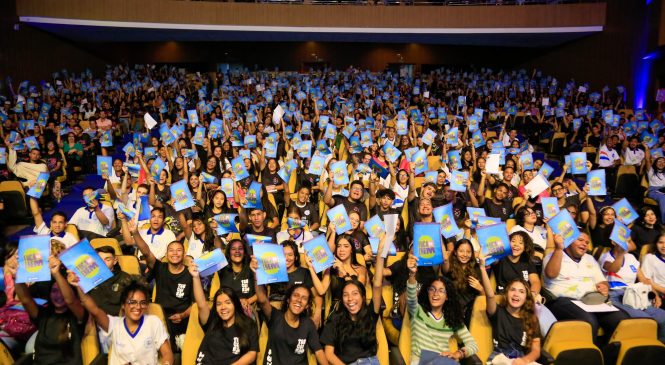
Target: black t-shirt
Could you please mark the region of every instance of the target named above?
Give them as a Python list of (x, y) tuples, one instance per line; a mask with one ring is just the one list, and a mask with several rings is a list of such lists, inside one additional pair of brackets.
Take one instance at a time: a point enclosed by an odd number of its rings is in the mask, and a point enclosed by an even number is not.
[(216, 313), (212, 313), (212, 309), (207, 323), (201, 325), (205, 335), (201, 343), (197, 356), (196, 365), (204, 365), (231, 364), (240, 359), (243, 355), (249, 351), (259, 351), (258, 333), (254, 324), (250, 326), (251, 329), (247, 335), (249, 343), (247, 351), (242, 351), (240, 340), (239, 327), (235, 323), (231, 327), (225, 328), (219, 323), (220, 319)]
[(355, 361), (360, 358), (376, 356), (377, 352), (377, 340), (371, 341), (361, 333), (366, 333), (366, 327), (371, 332), (375, 332), (377, 322), (379, 315), (373, 311), (374, 302), (370, 302), (367, 309), (371, 312), (363, 323), (354, 323), (352, 327), (345, 335), (344, 341), (342, 343), (342, 335), (340, 326), (340, 322), (343, 316), (347, 315), (344, 308), (333, 315), (326, 324), (321, 335), (321, 343), (328, 346), (334, 346), (335, 350), (334, 353), (341, 361), (347, 364)]
[[(87, 315), (80, 323), (71, 311), (67, 311), (64, 313), (56, 313), (51, 309), (39, 306), (37, 318), (32, 321), (37, 325), (38, 331), (35, 343), (34, 364), (57, 365), (77, 365), (82, 363), (81, 342), (87, 320)], [(63, 333), (67, 334), (63, 337)]]
[(320, 223), (318, 208), (313, 203), (308, 202), (302, 207), (298, 206), (293, 200), (288, 208), (295, 206), (298, 210), (302, 219), (306, 219), (310, 227), (314, 224)]
[(175, 274), (171, 273), (168, 268), (168, 264), (157, 260), (153, 268), (154, 275), (156, 286), (156, 298), (155, 302), (161, 305), (166, 316), (185, 311), (193, 302), (192, 286), (193, 288), (193, 279), (186, 266), (181, 273)]
[(266, 167), (267, 168), (262, 171), (261, 178), (261, 182), (264, 186), (273, 185), (279, 185), (283, 183), (283, 180), (278, 176), (277, 171), (274, 173), (269, 172), (268, 168)]
[(298, 328), (293, 328), (286, 322), (284, 312), (273, 307), (271, 317), (268, 323), (269, 333), (268, 342), (265, 351), (264, 365), (304, 365), (308, 364), (307, 353), (307, 346), (313, 353), (322, 349), (316, 327), (310, 318), (301, 316)]
[(522, 279), (528, 283), (529, 281), (528, 275), (533, 273), (538, 274), (534, 265), (531, 261), (525, 260), (521, 260), (516, 263), (511, 262), (508, 257), (504, 257), (495, 264), (492, 270), (494, 271), (497, 285), (497, 291), (501, 292), (505, 289), (505, 285), (510, 281), (516, 278)]
[(121, 306), (121, 295), (124, 288), (130, 284), (132, 280), (132, 276), (118, 269), (113, 276), (96, 287), (87, 294), (94, 300), (96, 304), (108, 314), (115, 316), (119, 315)]
[(255, 293), (255, 284), (254, 282), (255, 278), (248, 265), (245, 267), (238, 273), (233, 272), (230, 264), (219, 271), (218, 272), (221, 286), (226, 286), (232, 288), (240, 298), (251, 298)]
[(526, 333), (523, 328), (522, 319), (513, 317), (503, 306), (497, 306), (494, 314), (489, 317), (492, 327), (493, 340), (495, 349), (508, 349), (513, 348), (520, 349), (525, 353), (529, 351), (524, 347), (526, 344)]
[(298, 285), (302, 284), (311, 289), (313, 285), (312, 281), (311, 276), (308, 270), (302, 267), (298, 267), (295, 271), (288, 273), (289, 282), (283, 283), (285, 282), (271, 284), (269, 285), (270, 289), (270, 301), (282, 301), (286, 292), (288, 288), (294, 285)]
[(351, 235), (351, 243), (354, 245), (356, 253), (360, 253), (360, 254), (364, 255), (365, 251), (364, 247), (370, 244), (368, 236), (362, 231), (360, 230), (355, 230)]
[(513, 210), (510, 202), (507, 200), (502, 201), (500, 204), (495, 204), (492, 199), (486, 199), (483, 205), (483, 209), (484, 208), (488, 217), (492, 217), (499, 218), (503, 221), (509, 219), (513, 212)]
[(360, 202), (351, 202), (347, 197), (337, 196), (333, 197), (336, 206), (342, 204), (346, 209), (347, 213), (355, 212), (359, 214), (361, 221), (367, 221), (368, 217), (368, 213), (367, 208), (364, 203)]

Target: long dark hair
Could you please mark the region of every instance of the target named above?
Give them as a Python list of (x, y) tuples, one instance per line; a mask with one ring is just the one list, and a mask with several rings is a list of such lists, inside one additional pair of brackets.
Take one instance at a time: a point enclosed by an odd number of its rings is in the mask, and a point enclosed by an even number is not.
[(357, 287), (362, 297), (361, 303), (361, 307), (356, 316), (356, 321), (352, 319), (351, 315), (343, 304), (340, 306), (338, 311), (339, 319), (337, 323), (337, 332), (339, 336), (335, 341), (335, 347), (343, 351), (342, 346), (346, 339), (352, 335), (355, 337), (359, 337), (364, 340), (362, 346), (376, 348), (376, 323), (371, 323), (377, 319), (373, 312), (373, 308), (370, 308), (366, 303), (366, 293), (365, 286), (357, 280), (353, 279), (345, 282), (342, 287), (342, 293), (347, 286), (353, 285)]
[[(480, 280), (479, 270), (479, 266), (476, 261), (472, 243), (467, 239), (460, 239), (455, 243), (453, 252), (450, 256), (450, 275), (457, 290), (462, 290), (468, 286), (468, 277), (472, 276)], [(457, 249), (464, 244), (468, 244), (472, 252), (472, 256), (468, 263), (465, 264), (461, 263), (457, 257)]]
[(289, 247), (293, 250), (294, 256), (294, 267), (298, 268), (298, 267), (302, 266), (300, 264), (300, 256), (298, 248), (296, 243), (292, 240), (286, 240), (281, 243), (281, 244), (283, 248)]
[(288, 310), (289, 302), (290, 304), (290, 299), (294, 291), (299, 288), (303, 288), (308, 291), (309, 296), (308, 303), (308, 307), (298, 316), (301, 318), (305, 318), (309, 317), (310, 313), (313, 309), (313, 294), (311, 289), (303, 284), (296, 284), (287, 288), (287, 289), (282, 300), (282, 311), (285, 312)]
[(228, 296), (234, 306), (234, 314), (235, 334), (239, 338), (240, 346), (240, 352), (244, 353), (248, 351), (250, 346), (249, 339), (249, 335), (250, 331), (256, 331), (257, 329), (255, 322), (243, 312), (240, 300), (234, 290), (226, 286), (222, 286), (215, 294), (213, 300), (213, 310), (210, 312), (214, 319), (214, 325), (209, 328), (208, 332), (215, 331), (228, 331), (228, 329), (224, 328), (224, 322), (215, 309), (217, 300), (220, 295), (224, 294)]
[(242, 265), (243, 269), (249, 266), (250, 259), (250, 254), (248, 249), (247, 246), (243, 240), (239, 239), (232, 239), (227, 245), (224, 251), (224, 253), (229, 263), (231, 262), (230, 255), (231, 247), (237, 242), (241, 244), (243, 248), (243, 258)]
[(192, 231), (193, 235), (198, 239), (202, 241), (204, 247), (204, 251), (211, 251), (215, 249), (215, 243), (214, 245), (215, 239), (214, 240), (215, 234), (209, 224), (208, 224), (204, 214), (202, 213), (194, 213), (192, 216), (192, 221), (196, 220), (201, 222), (204, 225), (205, 229), (203, 233), (205, 239), (201, 239), (201, 237)]
[(418, 294), (418, 302), (424, 311), (431, 312), (432, 308), (429, 299), (428, 290), (434, 282), (439, 281), (444, 285), (446, 292), (446, 298), (442, 309), (445, 321), (446, 324), (454, 330), (456, 330), (464, 326), (464, 314), (455, 286), (450, 280), (443, 276), (436, 276), (425, 281)]

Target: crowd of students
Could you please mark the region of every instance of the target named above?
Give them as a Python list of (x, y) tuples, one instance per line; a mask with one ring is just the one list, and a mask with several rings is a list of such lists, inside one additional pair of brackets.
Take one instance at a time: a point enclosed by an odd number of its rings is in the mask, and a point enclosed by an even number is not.
[[(194, 305), (204, 334), (196, 358), (196, 364), (306, 364), (309, 351), (319, 364), (377, 364), (377, 330), (385, 331), (393, 361), (415, 363), (434, 352), (438, 364), (456, 363), (476, 355), (479, 347), (468, 329), (475, 300), (484, 295), (494, 340), (493, 357), (502, 353), (516, 365), (537, 362), (543, 355), (543, 340), (555, 320), (576, 319), (591, 323), (596, 344), (603, 345), (621, 320), (632, 317), (654, 318), (658, 323), (658, 338), (665, 342), (665, 311), (660, 309), (665, 291), (665, 237), (661, 230), (665, 205), (665, 163), (662, 113), (628, 109), (624, 87), (592, 92), (588, 85), (562, 81), (539, 72), (443, 69), (416, 76), (388, 72), (346, 71), (187, 73), (170, 66), (110, 66), (101, 80), (88, 71), (79, 74), (63, 71), (37, 86), (24, 81), (3, 100), (0, 115), (6, 157), (5, 179), (18, 179), (28, 189), (42, 172), (50, 171), (49, 193), (40, 199), (28, 197), (36, 234), (51, 234), (53, 247), (49, 261), (53, 281), (13, 285), (18, 265), (16, 243), (7, 243), (4, 282), (8, 306), (20, 301), (37, 330), (33, 354), (22, 358), (20, 363), (81, 364), (81, 342), (86, 321), (94, 320), (110, 364), (173, 364), (179, 357)], [(84, 238), (117, 237), (125, 254), (140, 256), (141, 276), (124, 273), (111, 246), (96, 249), (115, 276), (86, 294), (78, 286), (79, 277), (63, 268), (57, 254)], [(618, 218), (613, 194), (619, 168), (634, 165), (655, 205), (632, 199), (641, 216), (632, 224), (627, 250), (609, 238)], [(80, 174), (94, 174), (99, 155), (115, 159), (102, 191), (86, 186), (80, 208), (71, 216), (56, 211), (46, 223), (40, 210), (45, 201), (62, 199), (58, 175), (67, 174), (66, 185)], [(441, 265), (423, 266), (412, 249), (416, 223), (440, 223), (433, 210), (450, 204), (458, 232), (441, 238), (444, 261)], [(486, 216), (509, 224), (510, 253), (487, 267), (487, 244), (476, 237), (478, 218), (466, 208), (483, 208)], [(281, 244), (285, 255), (289, 282), (258, 286), (252, 244)], [(563, 155), (591, 147), (597, 148), (598, 161), (587, 161), (588, 168), (604, 168), (607, 178), (607, 196), (590, 195), (584, 175), (573, 175)], [(550, 227), (540, 199), (556, 197), (559, 209), (569, 211), (582, 233), (570, 245)], [(302, 244), (323, 234), (335, 258), (333, 266), (318, 273)], [(219, 247), (229, 263), (216, 273), (220, 288), (213, 288), (213, 276), (202, 277), (194, 260)], [(625, 290), (635, 283), (649, 284), (652, 294), (647, 308), (633, 308), (621, 299)], [(382, 234), (376, 248), (365, 225), (370, 218), (397, 215), (393, 235)], [(620, 310), (592, 314), (574, 303), (590, 293), (598, 293)], [(169, 185), (185, 180), (195, 204), (177, 211)], [(338, 221), (330, 222), (325, 211), (341, 205), (349, 215), (349, 229), (337, 235)], [(400, 354), (398, 335), (408, 312), (411, 334), (411, 353)], [(563, 149), (540, 155), (541, 142), (566, 132)], [(146, 312), (152, 297), (164, 310), (166, 324)], [(526, 186), (540, 175), (550, 186), (535, 196)], [(493, 153), (503, 157), (499, 173), (486, 172)], [(269, 333), (266, 348), (259, 348), (259, 324), (266, 323)], [(399, 258), (389, 261), (377, 253), (392, 244)], [(348, 176), (348, 183), (337, 184), (339, 161)], [(381, 293), (387, 285), (395, 295), (387, 303)], [(458, 171), (469, 172), (466, 181), (452, 181)], [(452, 352), (448, 341), (454, 334), (461, 344)], [(520, 156), (535, 156), (528, 167)], [(140, 214), (147, 203), (150, 215)]]

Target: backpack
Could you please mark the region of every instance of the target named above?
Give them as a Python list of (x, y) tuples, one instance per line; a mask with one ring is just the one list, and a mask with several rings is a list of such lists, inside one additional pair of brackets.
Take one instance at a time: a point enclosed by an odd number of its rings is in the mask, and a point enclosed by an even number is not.
[(651, 304), (649, 300), (648, 295), (651, 290), (651, 286), (646, 284), (640, 283), (634, 283), (628, 285), (624, 292), (623, 297), (622, 303), (626, 305), (635, 309), (642, 310), (646, 309)]

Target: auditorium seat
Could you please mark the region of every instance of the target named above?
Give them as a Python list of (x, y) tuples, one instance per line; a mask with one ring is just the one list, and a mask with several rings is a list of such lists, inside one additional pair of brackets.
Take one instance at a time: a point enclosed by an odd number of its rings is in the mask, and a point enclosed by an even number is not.
[(200, 325), (198, 315), (198, 307), (196, 303), (194, 303), (191, 309), (182, 350), (182, 364), (192, 364), (196, 363), (197, 353), (204, 335), (203, 330)]
[[(100, 347), (99, 343), (97, 327), (93, 318), (90, 317), (85, 325), (84, 332), (83, 336), (81, 340), (82, 360), (83, 364), (91, 364), (100, 354)], [(6, 364), (0, 358), (0, 365)], [(13, 362), (9, 362), (8, 364), (13, 364)]]
[(608, 363), (616, 358), (616, 365), (630, 365), (634, 364), (647, 365), (655, 365), (662, 364), (665, 360), (665, 346), (657, 338), (657, 325), (656, 321), (650, 318), (635, 318), (631, 319), (626, 319), (620, 322), (609, 341), (605, 354)]
[(115, 250), (115, 254), (116, 256), (120, 256), (122, 255), (122, 251), (119, 244), (117, 239), (113, 238), (95, 238), (90, 241), (91, 246), (95, 249), (105, 246), (109, 246), (113, 248)]
[(390, 365), (389, 360), (389, 348), (385, 332), (380, 317), (377, 321), (376, 328), (377, 351), (377, 355), (380, 365)]
[(591, 324), (581, 321), (558, 321), (553, 324), (544, 341), (543, 349), (550, 354), (555, 360), (555, 364), (560, 365), (576, 365), (580, 364), (589, 365), (603, 365), (603, 356), (599, 348), (594, 345), (593, 341)]
[(3, 219), (11, 222), (24, 223), (28, 217), (29, 213), (26, 200), (25, 190), (19, 181), (4, 181), (0, 183), (0, 192), (4, 201), (4, 214)]
[(116, 256), (118, 260), (118, 263), (122, 271), (123, 271), (131, 275), (140, 275), (140, 266), (138, 260), (135, 256), (131, 255), (119, 255), (121, 256)]

